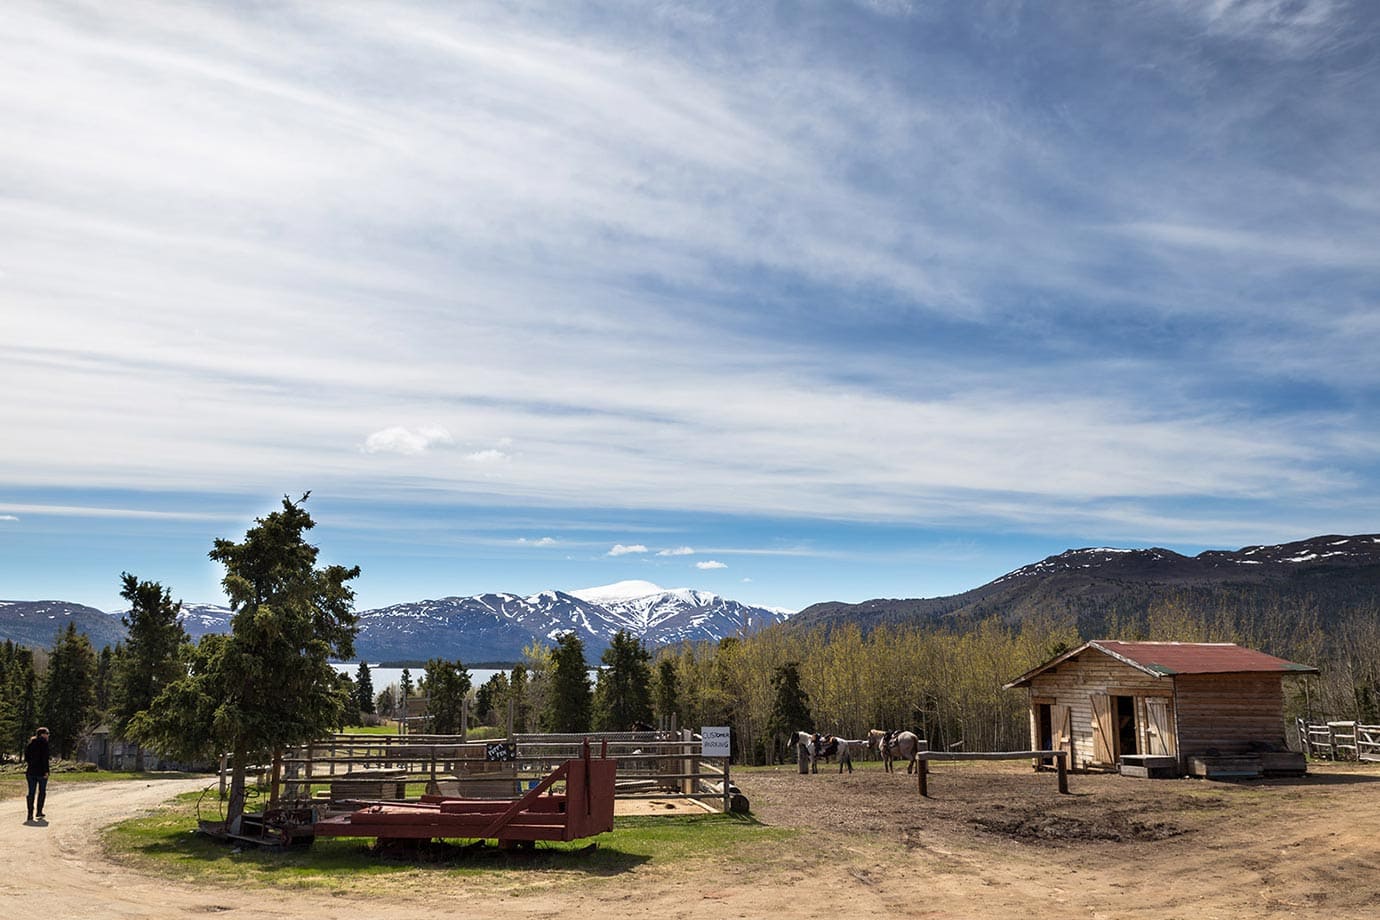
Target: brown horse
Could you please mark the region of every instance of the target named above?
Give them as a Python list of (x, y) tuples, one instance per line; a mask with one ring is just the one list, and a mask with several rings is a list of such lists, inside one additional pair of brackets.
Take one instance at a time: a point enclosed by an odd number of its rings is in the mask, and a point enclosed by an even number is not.
[(877, 751), (884, 763), (885, 772), (893, 772), (893, 762), (901, 757), (908, 761), (907, 773), (912, 773), (915, 767), (915, 755), (923, 749), (924, 742), (912, 731), (887, 731), (873, 729), (868, 732), (868, 742), (869, 748)]

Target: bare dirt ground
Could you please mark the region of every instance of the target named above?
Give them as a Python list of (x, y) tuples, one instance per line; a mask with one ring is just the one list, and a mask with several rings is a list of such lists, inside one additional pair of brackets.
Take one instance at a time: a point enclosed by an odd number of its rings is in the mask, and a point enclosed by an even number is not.
[(729, 859), (643, 864), (615, 876), (552, 886), (535, 877), (502, 889), (468, 878), (423, 872), (409, 889), (385, 896), (193, 886), (150, 877), (104, 858), (97, 830), (204, 783), (199, 780), (65, 785), (51, 789), (48, 826), (23, 826), (23, 800), (0, 801), (0, 917), (198, 918), (216, 914), (258, 918), (438, 918), (463, 913), (502, 917), (597, 916), (602, 920), (782, 914), (836, 920), (843, 913), (900, 913), (912, 918), (1284, 918), (1314, 911), (1332, 918), (1375, 917), (1380, 899), (1380, 768), (1323, 765), (1303, 779), (1234, 784), (1073, 775), (1068, 797), (1057, 794), (1053, 776), (1006, 764), (943, 764), (932, 772), (929, 800), (919, 799), (913, 777), (876, 772), (799, 776), (793, 768), (740, 774), (736, 779), (762, 823), (802, 830), (773, 860), (745, 863)]

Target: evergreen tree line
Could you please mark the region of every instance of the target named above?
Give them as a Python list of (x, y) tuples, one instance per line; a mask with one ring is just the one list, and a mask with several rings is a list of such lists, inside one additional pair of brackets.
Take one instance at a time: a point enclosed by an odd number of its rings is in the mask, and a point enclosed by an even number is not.
[[(583, 642), (575, 632), (562, 635), (553, 647), (538, 643), (524, 649), (524, 661), (509, 672), (498, 672), (474, 691), (471, 710), (475, 724), (506, 728), (510, 723), (516, 733), (577, 733), (596, 731), (626, 731), (653, 725), (654, 713), (651, 653), (634, 637), (620, 630), (600, 658), (601, 667), (591, 682)], [(433, 662), (427, 664), (427, 680), (431, 678)], [(435, 696), (428, 702), (428, 711), (435, 707)], [(465, 689), (470, 684), (465, 670)], [(440, 663), (455, 666), (459, 663)]]
[(131, 611), (122, 620), (128, 631), (126, 641), (96, 652), (88, 639), (70, 623), (57, 633), (52, 649), (38, 653), (8, 641), (0, 649), (0, 740), (6, 753), (21, 753), (25, 742), (39, 724), (49, 727), (55, 755), (70, 760), (86, 736), (101, 723), (108, 723), (116, 735), (123, 734), (135, 714), (149, 707), (157, 693), (183, 670), (190, 645), (177, 617), (180, 609), (164, 588), (126, 573), (121, 576), (121, 596), (131, 604)]

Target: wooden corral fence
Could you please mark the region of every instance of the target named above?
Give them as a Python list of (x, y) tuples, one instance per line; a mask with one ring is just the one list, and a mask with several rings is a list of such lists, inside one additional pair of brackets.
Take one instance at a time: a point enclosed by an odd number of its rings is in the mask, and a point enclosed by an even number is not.
[[(411, 790), (452, 797), (509, 799), (529, 791), (558, 766), (580, 755), (587, 740), (616, 764), (616, 795), (618, 799), (679, 798), (730, 811), (735, 792), (730, 781), (728, 758), (704, 758), (701, 738), (690, 732), (652, 732), (575, 734), (522, 734), (483, 741), (463, 740), (453, 735), (394, 735), (340, 734), (286, 751), (272, 764), (253, 769), (270, 789), (269, 808), (309, 803), (330, 812), (349, 811), (357, 801), (403, 801)], [(222, 758), (222, 792), (230, 764)]]
[(1297, 727), (1307, 755), (1313, 758), (1335, 760), (1350, 760), (1380, 762), (1380, 725), (1369, 725), (1353, 721), (1308, 722), (1303, 719), (1297, 719)]
[(923, 797), (928, 797), (928, 762), (933, 761), (987, 761), (1032, 759), (1038, 762), (1052, 758), (1056, 763), (1058, 791), (1062, 794), (1068, 794), (1067, 765), (1068, 751), (973, 752), (931, 751), (920, 751), (915, 754), (917, 769), (919, 794)]
[(425, 794), (420, 801), (362, 803), (353, 813), (317, 819), (309, 827), (310, 837), (370, 837), (391, 841), (442, 838), (496, 839), (503, 849), (539, 841), (570, 841), (613, 830), (616, 765), (610, 758), (593, 758), (587, 744), (581, 757), (565, 761), (524, 794), (513, 800), (467, 799)]

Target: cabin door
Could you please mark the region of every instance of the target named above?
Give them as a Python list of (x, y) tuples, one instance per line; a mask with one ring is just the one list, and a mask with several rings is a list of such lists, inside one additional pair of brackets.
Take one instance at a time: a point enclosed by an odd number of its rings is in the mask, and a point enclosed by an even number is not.
[(1112, 699), (1108, 694), (1093, 694), (1091, 698), (1092, 714), (1092, 728), (1094, 755), (1094, 762), (1100, 764), (1115, 764), (1114, 746), (1116, 737), (1114, 726)]
[(1070, 707), (1062, 705), (1052, 705), (1051, 709), (1052, 739), (1052, 750), (1067, 752), (1065, 763), (1066, 767), (1073, 768), (1074, 764), (1073, 736), (1071, 721), (1072, 715)]
[(1176, 741), (1169, 713), (1169, 699), (1157, 697), (1145, 697), (1145, 707), (1147, 724), (1146, 728), (1148, 753), (1152, 755), (1176, 756)]

